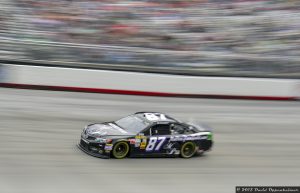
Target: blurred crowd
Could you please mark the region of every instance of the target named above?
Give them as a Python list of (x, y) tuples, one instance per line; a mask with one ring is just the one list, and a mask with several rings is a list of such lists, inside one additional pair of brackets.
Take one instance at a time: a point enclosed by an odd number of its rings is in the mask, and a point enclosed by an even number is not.
[[(146, 64), (161, 65), (190, 65), (194, 66), (209, 65), (232, 65), (240, 63), (254, 64), (267, 62), (273, 64), (285, 62), (297, 64), (300, 53), (300, 0), (295, 0), (0, 0), (0, 38), (11, 38), (12, 43), (2, 43), (0, 50), (8, 52), (24, 52), (22, 57), (54, 59), (60, 60), (93, 62)], [(25, 41), (30, 46), (23, 49), (19, 46), (13, 46), (13, 39)], [(42, 42), (47, 42), (47, 46), (38, 46)]]

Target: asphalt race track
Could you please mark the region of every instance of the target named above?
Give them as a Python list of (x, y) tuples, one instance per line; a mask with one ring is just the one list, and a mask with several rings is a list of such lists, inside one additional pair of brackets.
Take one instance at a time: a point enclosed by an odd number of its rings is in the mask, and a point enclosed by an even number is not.
[[(194, 192), (213, 193), (234, 193), (236, 185), (300, 185), (300, 102), (261, 101), (172, 98), (80, 93), (12, 89), (0, 88), (0, 192), (7, 193), (83, 193), (94, 192), (151, 193), (155, 192), (184, 193)], [(215, 145), (212, 151), (203, 156), (190, 159), (172, 158), (140, 158), (119, 160), (94, 158), (80, 151), (76, 146), (83, 127), (89, 123), (113, 120), (132, 113), (144, 110), (165, 112), (182, 120), (198, 119), (214, 128), (215, 136)]]

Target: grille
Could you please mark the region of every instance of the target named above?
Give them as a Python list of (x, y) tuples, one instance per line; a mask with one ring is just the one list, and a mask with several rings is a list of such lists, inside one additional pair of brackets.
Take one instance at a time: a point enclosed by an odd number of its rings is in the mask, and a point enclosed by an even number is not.
[(83, 148), (88, 148), (88, 144), (86, 144), (82, 139), (80, 142), (81, 146), (85, 147)]
[(90, 140), (95, 140), (97, 138), (90, 136), (88, 136), (87, 139)]

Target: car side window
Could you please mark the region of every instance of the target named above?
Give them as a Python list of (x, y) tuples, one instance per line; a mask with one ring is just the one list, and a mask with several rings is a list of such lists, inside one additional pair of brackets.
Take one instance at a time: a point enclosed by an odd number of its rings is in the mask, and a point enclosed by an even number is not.
[(192, 134), (193, 132), (193, 131), (184, 126), (180, 124), (171, 124), (170, 129), (173, 135), (174, 134)]
[(169, 135), (171, 134), (170, 129), (170, 125), (168, 124), (159, 124), (157, 125), (156, 125), (151, 128), (152, 134), (153, 136), (158, 135)]
[(145, 131), (144, 132), (145, 137), (146, 136), (150, 136), (151, 134), (151, 128), (149, 128)]

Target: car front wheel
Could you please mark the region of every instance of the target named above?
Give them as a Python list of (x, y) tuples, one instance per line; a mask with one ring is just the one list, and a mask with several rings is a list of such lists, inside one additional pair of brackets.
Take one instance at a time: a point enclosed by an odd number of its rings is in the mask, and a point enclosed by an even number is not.
[(116, 159), (121, 159), (126, 157), (129, 151), (129, 146), (127, 142), (121, 141), (122, 142), (118, 142), (114, 145), (112, 153), (113, 157), (118, 158)]

